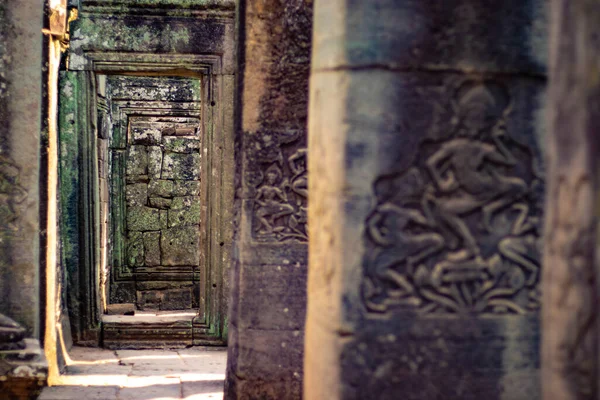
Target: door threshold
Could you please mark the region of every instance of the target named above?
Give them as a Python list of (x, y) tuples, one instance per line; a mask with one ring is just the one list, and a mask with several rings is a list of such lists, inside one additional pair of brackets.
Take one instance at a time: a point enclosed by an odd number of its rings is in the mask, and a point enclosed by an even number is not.
[(110, 349), (150, 349), (185, 348), (193, 345), (193, 320), (198, 314), (194, 311), (182, 310), (178, 311), (136, 311), (135, 315), (102, 315), (102, 347)]

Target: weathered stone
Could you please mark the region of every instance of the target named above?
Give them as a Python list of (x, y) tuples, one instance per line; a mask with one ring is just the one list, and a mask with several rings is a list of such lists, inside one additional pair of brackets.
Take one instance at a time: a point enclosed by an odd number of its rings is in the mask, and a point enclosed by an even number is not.
[(158, 310), (163, 296), (160, 291), (137, 291), (137, 307), (141, 310), (153, 309)]
[(149, 205), (152, 207), (162, 209), (169, 209), (173, 200), (171, 199), (160, 197), (152, 197), (148, 199), (149, 201)]
[(161, 175), (163, 151), (159, 146), (149, 146), (148, 149), (148, 172), (149, 178), (154, 179), (160, 179)]
[(144, 232), (143, 236), (145, 259), (145, 266), (155, 266), (160, 265), (161, 260), (160, 245), (160, 240), (161, 232)]
[(162, 179), (196, 180), (198, 180), (200, 175), (200, 154), (196, 153), (189, 154), (171, 153), (164, 153), (162, 169)]
[(171, 127), (163, 129), (162, 134), (166, 136), (196, 136), (198, 131), (198, 129), (194, 127)]
[(200, 198), (196, 196), (188, 196), (186, 197), (175, 197), (168, 212), (168, 227), (191, 225), (200, 225), (201, 213)]
[(160, 230), (160, 220), (159, 211), (160, 210), (148, 207), (128, 207), (127, 212), (127, 229), (131, 231), (153, 231)]
[(127, 175), (148, 175), (148, 155), (146, 146), (137, 145), (133, 145), (128, 148), (127, 165)]
[[(232, 265), (229, 337), (229, 352), (225, 396), (227, 400), (257, 399), (272, 400), (302, 400), (303, 354), (303, 323), (306, 300), (302, 286), (306, 279), (307, 238), (306, 234), (307, 174), (302, 164), (306, 156), (306, 134), (312, 22), (312, 1), (283, 2), (269, 2), (268, 6), (256, 0), (240, 0), (239, 5), (239, 23), (244, 39), (238, 60), (240, 89), (237, 101), (241, 106), (236, 115), (236, 156), (240, 156), (236, 171), (237, 226), (235, 261)], [(278, 264), (290, 267), (278, 269)], [(287, 307), (294, 301), (295, 307)]]
[(176, 180), (174, 181), (173, 196), (198, 196), (200, 193), (200, 181), (196, 181), (192, 180), (188, 181)]
[(139, 183), (143, 183), (147, 184), (149, 182), (149, 178), (148, 175), (130, 175), (126, 176), (126, 183), (129, 184)]
[(200, 141), (198, 138), (176, 137), (163, 137), (162, 141), (165, 151), (177, 153), (198, 153), (200, 148)]
[(110, 304), (106, 306), (106, 315), (134, 315), (136, 308), (134, 303), (121, 303), (117, 304)]
[[(48, 105), (48, 97), (42, 95), (42, 82), (48, 82), (48, 75), (40, 73), (42, 66), (49, 58), (43, 58), (42, 48), (48, 49), (39, 34), (42, 24), (44, 7), (37, 1), (25, 0), (21, 2), (3, 2), (0, 6), (0, 297), (0, 312), (12, 318), (25, 328), (28, 336), (40, 337), (40, 315), (45, 314), (40, 310), (41, 288), (46, 286), (40, 279), (41, 261), (45, 256), (45, 249), (41, 252), (40, 237), (46, 237), (47, 226), (43, 226), (44, 219), (40, 219), (40, 182), (43, 194), (48, 184), (48, 176), (40, 175), (40, 149), (44, 147), (44, 154), (49, 154), (47, 129), (41, 129), (40, 122), (46, 120), (47, 116), (41, 113), (41, 104)], [(12, 394), (6, 386), (0, 383), (0, 393), (10, 398)], [(57, 171), (53, 170), (48, 173), (56, 178)]]
[(200, 261), (200, 248), (199, 239), (200, 235), (198, 226), (190, 226), (188, 227), (176, 227), (167, 229), (162, 231), (161, 242), (162, 265), (169, 265), (173, 266), (180, 265), (198, 265)]
[(160, 310), (181, 310), (188, 309), (192, 308), (192, 288), (185, 288), (187, 289), (169, 290), (164, 290), (164, 297), (160, 305)]
[(126, 201), (128, 206), (132, 207), (139, 206), (143, 206), (147, 205), (148, 197), (148, 185), (144, 183), (138, 183), (134, 184), (128, 184), (126, 187)]
[(0, 358), (3, 350), (13, 350), (22, 349), (25, 347), (23, 340), (26, 335), (26, 329), (21, 326), (7, 316), (0, 314)]
[(143, 234), (140, 232), (130, 231), (127, 240), (127, 259), (128, 265), (132, 267), (144, 265), (144, 247)]
[(192, 283), (183, 281), (184, 282), (178, 281), (141, 281), (136, 283), (136, 288), (141, 291), (148, 290), (162, 290), (175, 289), (190, 288), (194, 285)]
[(160, 210), (160, 229), (163, 230), (168, 228), (168, 211), (166, 210)]
[(174, 185), (173, 181), (169, 180), (150, 180), (148, 187), (148, 196), (153, 197), (155, 196), (167, 198), (173, 197)]
[(150, 126), (146, 126), (139, 124), (134, 124), (131, 128), (133, 139), (133, 144), (152, 145), (156, 145), (160, 144), (162, 135), (160, 129)]

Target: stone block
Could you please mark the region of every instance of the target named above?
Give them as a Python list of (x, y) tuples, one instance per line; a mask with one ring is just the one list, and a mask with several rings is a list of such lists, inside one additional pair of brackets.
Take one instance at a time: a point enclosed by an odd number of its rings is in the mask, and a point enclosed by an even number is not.
[(168, 211), (166, 210), (160, 210), (160, 229), (163, 230), (168, 228)]
[(169, 180), (150, 180), (148, 187), (148, 196), (153, 197), (157, 197), (155, 196), (167, 198), (173, 197), (173, 191), (174, 185), (173, 181)]
[(188, 309), (192, 308), (192, 288), (184, 288), (186, 289), (168, 290), (163, 291), (164, 297), (160, 305), (160, 310), (179, 310)]
[(97, 145), (98, 151), (98, 160), (101, 161), (108, 161), (108, 142), (110, 142), (106, 139), (98, 139)]
[(165, 151), (177, 153), (198, 153), (200, 148), (200, 141), (198, 138), (178, 137), (167, 137), (162, 138), (162, 142)]
[(168, 226), (170, 227), (192, 225), (200, 225), (201, 213), (200, 198), (196, 196), (187, 196), (185, 197), (175, 197), (168, 212)]
[[(266, 330), (240, 329), (238, 340), (236, 344), (238, 355), (235, 366), (237, 376), (243, 376), (249, 380), (255, 380), (301, 382), (302, 374), (303, 344), (304, 335), (302, 331), (298, 330), (291, 331), (287, 330)], [(362, 397), (366, 399), (370, 397)]]
[[(315, 11), (314, 24), (319, 27), (318, 46), (314, 46), (312, 56), (313, 70), (341, 68), (365, 68), (372, 65), (388, 65), (399, 70), (419, 68), (477, 71), (484, 69), (507, 73), (544, 74), (546, 66), (546, 22), (545, 4), (543, 0), (508, 0), (501, 3), (491, 2), (466, 2), (462, 0), (449, 0), (441, 2), (437, 0), (410, 1), (380, 0), (375, 8), (369, 1), (355, 2), (349, 7), (345, 1), (338, 0), (329, 2)], [(341, 8), (348, 12), (339, 12)], [(357, 29), (346, 29), (350, 26)]]
[[(238, 326), (242, 329), (256, 329), (299, 330), (303, 329), (305, 318), (306, 282), (307, 266), (299, 264), (288, 264), (286, 265), (257, 265), (241, 266), (244, 279), (240, 284), (240, 298), (244, 299), (239, 306)], [(270, 282), (266, 286), (265, 282)]]
[(153, 231), (160, 230), (160, 217), (158, 209), (147, 207), (128, 207), (127, 212), (127, 229), (131, 231)]
[(106, 306), (106, 314), (111, 315), (133, 315), (135, 312), (135, 304), (131, 303), (121, 303), (119, 304), (110, 304)]
[(187, 154), (173, 153), (164, 153), (162, 168), (162, 179), (196, 180), (198, 180), (200, 176), (200, 154), (196, 153)]
[(181, 265), (198, 265), (200, 261), (200, 234), (198, 226), (189, 226), (187, 227), (176, 227), (163, 230), (161, 240), (162, 265), (170, 266)]
[(178, 127), (168, 127), (164, 129), (163, 128), (162, 134), (166, 136), (197, 136), (198, 131), (198, 127), (191, 127), (182, 126)]
[(145, 183), (126, 184), (126, 200), (127, 206), (132, 207), (139, 207), (147, 205), (148, 197), (148, 185)]
[(135, 303), (136, 299), (135, 282), (129, 281), (114, 282), (109, 285), (110, 291), (110, 303)]
[(132, 138), (134, 144), (151, 145), (156, 145), (160, 144), (162, 135), (161, 134), (161, 130), (155, 127), (139, 124), (132, 124), (131, 129)]
[(157, 291), (137, 291), (137, 305), (138, 309), (142, 310), (153, 309), (157, 310), (159, 309), (162, 298), (161, 292)]
[(160, 209), (167, 209), (171, 207), (172, 199), (165, 198), (161, 197), (152, 197), (148, 199), (149, 201), (149, 205), (152, 207)]
[(173, 196), (198, 196), (200, 193), (200, 181), (190, 180), (187, 181), (183, 180), (174, 180)]
[(146, 146), (137, 145), (131, 145), (128, 150), (126, 171), (127, 169), (127, 175), (133, 176), (138, 175), (147, 175), (148, 171), (148, 155)]
[(148, 146), (148, 172), (149, 178), (154, 179), (160, 179), (161, 175), (163, 151), (159, 146)]
[(129, 233), (127, 240), (127, 262), (130, 267), (137, 266), (143, 266), (145, 258), (144, 255), (144, 248), (143, 233), (133, 231)]
[(146, 185), (149, 181), (149, 179), (148, 175), (127, 175), (126, 178), (126, 183), (128, 184), (141, 183), (146, 183)]
[(160, 247), (160, 240), (161, 232), (144, 232), (143, 235), (145, 262), (145, 266), (155, 266), (160, 265), (161, 260)]
[(175, 289), (181, 289), (186, 288), (191, 289), (193, 285), (189, 282), (185, 281), (158, 281), (140, 281), (136, 282), (136, 289), (140, 291), (151, 290), (157, 290), (161, 291)]

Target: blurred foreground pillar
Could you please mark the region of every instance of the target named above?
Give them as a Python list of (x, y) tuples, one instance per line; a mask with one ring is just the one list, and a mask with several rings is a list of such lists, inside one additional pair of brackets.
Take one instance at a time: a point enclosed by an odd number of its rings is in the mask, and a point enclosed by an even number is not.
[(305, 348), (304, 399), (530, 399), (539, 397), (539, 332), (540, 221), (542, 217), (544, 181), (542, 161), (540, 112), (545, 82), (545, 13), (543, 0), (511, 0), (500, 2), (458, 0), (378, 1), (317, 0), (315, 9), (309, 117), (309, 171), (310, 175), (308, 315)]
[(580, 0), (552, 0), (551, 5), (550, 34), (547, 171), (548, 181), (544, 240), (542, 382), (544, 400), (598, 399), (598, 339), (598, 279), (596, 254), (598, 247), (596, 236), (598, 211), (598, 167), (600, 127), (600, 43), (598, 39), (600, 32), (600, 2)]

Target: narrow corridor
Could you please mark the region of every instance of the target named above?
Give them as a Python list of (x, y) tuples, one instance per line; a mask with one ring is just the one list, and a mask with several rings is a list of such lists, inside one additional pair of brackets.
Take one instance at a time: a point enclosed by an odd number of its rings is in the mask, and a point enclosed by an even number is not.
[(38, 400), (147, 400), (162, 399), (213, 400), (222, 399), (226, 359), (226, 350), (222, 348), (195, 347), (175, 350), (110, 350), (80, 347), (74, 347), (70, 352), (66, 374), (61, 377), (60, 385), (45, 388)]

